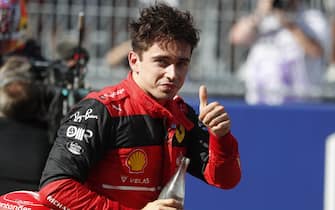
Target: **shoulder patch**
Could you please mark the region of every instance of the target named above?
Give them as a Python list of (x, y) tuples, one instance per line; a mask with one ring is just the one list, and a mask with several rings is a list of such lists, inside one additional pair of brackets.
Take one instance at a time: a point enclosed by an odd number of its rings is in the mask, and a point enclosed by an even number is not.
[(88, 97), (85, 98), (93, 98), (99, 101), (104, 104), (108, 104), (114, 101), (116, 101), (121, 100), (125, 98), (129, 95), (125, 88), (121, 86), (116, 86), (118, 87), (113, 86), (115, 87), (109, 87), (105, 88), (98, 92), (93, 92), (86, 96)]

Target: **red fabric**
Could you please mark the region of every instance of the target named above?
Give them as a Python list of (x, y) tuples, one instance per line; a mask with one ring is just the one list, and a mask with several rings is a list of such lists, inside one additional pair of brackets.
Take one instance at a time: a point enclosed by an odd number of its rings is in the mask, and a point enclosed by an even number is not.
[(123, 81), (120, 86), (117, 87), (113, 86), (103, 89), (104, 94), (102, 96), (100, 92), (93, 92), (87, 95), (86, 98), (95, 98), (109, 107), (113, 101), (117, 101), (122, 99), (128, 96), (129, 94), (126, 90), (131, 90), (132, 101), (136, 101), (139, 105), (136, 110), (131, 111), (131, 109), (128, 109), (126, 105), (131, 106), (130, 104), (124, 105), (128, 112), (121, 113), (117, 110), (113, 109), (109, 109), (112, 116), (120, 116), (132, 114), (146, 114), (150, 113), (151, 116), (159, 118), (162, 117), (166, 118), (172, 123), (177, 124), (181, 124), (188, 130), (192, 129), (194, 125), (185, 115), (183, 111), (184, 101), (178, 95), (165, 106), (165, 107), (157, 103), (154, 99), (149, 96), (136, 84), (131, 75), (133, 74), (129, 73), (126, 80)]
[(16, 191), (10, 192), (1, 196), (0, 197), (0, 209), (23, 209), (44, 210), (50, 210), (50, 209), (43, 205), (41, 201), (40, 200), (39, 195), (37, 192), (31, 191), (27, 191), (21, 190), (23, 191)]
[[(87, 209), (108, 210), (106, 209), (115, 210), (134, 210), (133, 208), (129, 208), (121, 205), (118, 202), (110, 200), (103, 196), (101, 196), (94, 192), (90, 190), (81, 184), (71, 179), (62, 179), (57, 181), (52, 182), (43, 187), (39, 192), (41, 201), (44, 205), (54, 209)], [(59, 189), (63, 189), (60, 193)]]
[(129, 73), (126, 82), (124, 83), (129, 89), (133, 90), (133, 92), (134, 100), (140, 102), (142, 106), (140, 106), (146, 108), (143, 113), (148, 113), (148, 111), (151, 113), (156, 113), (158, 118), (159, 117), (166, 117), (172, 123), (177, 124), (181, 124), (188, 130), (189, 130), (193, 127), (193, 123), (186, 118), (185, 113), (182, 112), (179, 107), (183, 102), (181, 98), (177, 96), (166, 105), (168, 106), (165, 107), (157, 103), (154, 99), (149, 96), (136, 84), (131, 75), (133, 74)]
[(207, 181), (210, 184), (223, 189), (230, 189), (236, 186), (241, 178), (241, 172), (238, 148), (237, 142), (234, 136), (230, 132), (223, 137), (218, 138), (213, 134), (210, 133), (209, 148), (209, 160), (204, 174)]

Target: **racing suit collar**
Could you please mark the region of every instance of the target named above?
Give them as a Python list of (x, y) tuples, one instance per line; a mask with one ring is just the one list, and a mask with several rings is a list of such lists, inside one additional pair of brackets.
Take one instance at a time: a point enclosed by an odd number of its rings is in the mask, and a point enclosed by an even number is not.
[(132, 91), (129, 91), (130, 95), (139, 103), (145, 108), (147, 112), (154, 117), (158, 117), (162, 118), (166, 117), (169, 123), (176, 124), (181, 124), (188, 130), (192, 129), (194, 125), (186, 116), (185, 113), (187, 110), (186, 105), (180, 96), (176, 96), (171, 100), (166, 103), (166, 106), (163, 106), (156, 101), (144, 92), (135, 82), (132, 77), (132, 73), (131, 70), (128, 74), (127, 79), (123, 83)]

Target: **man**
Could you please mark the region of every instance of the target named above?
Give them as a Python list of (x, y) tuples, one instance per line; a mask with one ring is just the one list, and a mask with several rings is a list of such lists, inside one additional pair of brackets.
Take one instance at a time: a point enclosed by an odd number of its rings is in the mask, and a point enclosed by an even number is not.
[(0, 162), (0, 195), (9, 192), (22, 189), (35, 191), (38, 190), (40, 177), (51, 146), (48, 141), (48, 134), (45, 129), (41, 124), (39, 117), (41, 113), (40, 104), (40, 90), (38, 86), (34, 84), (30, 70), (31, 66), (28, 60), (22, 57), (10, 57), (0, 69)]
[[(179, 157), (186, 156), (190, 158), (189, 173), (211, 185), (225, 189), (233, 188), (238, 184), (241, 174), (237, 141), (230, 132), (230, 119), (223, 106), (216, 102), (208, 103), (206, 89), (203, 85), (199, 90), (200, 102), (200, 113), (198, 117), (192, 108), (186, 104), (177, 94), (184, 82), (189, 68), (192, 52), (199, 40), (198, 30), (194, 28), (191, 15), (164, 4), (157, 4), (142, 10), (139, 19), (130, 24), (132, 48), (128, 55), (131, 71), (126, 79), (118, 84), (90, 94), (73, 108), (63, 120), (42, 176), (40, 194), (43, 202), (51, 208), (70, 209), (183, 209), (182, 204), (174, 199), (166, 199), (156, 200), (162, 187), (166, 184), (175, 171)], [(207, 128), (198, 124), (199, 119)]]
[(329, 50), (329, 33), (327, 21), (321, 11), (306, 8), (301, 0), (259, 0), (256, 9), (252, 14), (242, 18), (232, 27), (230, 39), (233, 44), (250, 46), (250, 50), (245, 64), (242, 68), (242, 78), (245, 82), (246, 86), (246, 101), (250, 104), (259, 104), (278, 105), (289, 102), (296, 102), (310, 100), (320, 99), (326, 62)]

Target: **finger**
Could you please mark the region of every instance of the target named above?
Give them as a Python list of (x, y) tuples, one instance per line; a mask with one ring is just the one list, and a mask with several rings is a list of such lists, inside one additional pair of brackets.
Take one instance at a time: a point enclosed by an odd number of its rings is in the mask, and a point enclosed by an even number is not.
[(199, 89), (199, 102), (200, 100), (199, 107), (199, 112), (200, 114), (202, 110), (205, 106), (206, 108), (208, 98), (207, 93), (207, 89), (205, 85), (201, 85)]
[(208, 124), (209, 127), (213, 127), (217, 125), (222, 122), (229, 121), (229, 118), (227, 113), (225, 113), (220, 115), (219, 115), (211, 120)]
[(159, 204), (164, 206), (166, 207), (170, 207), (174, 209), (181, 209), (183, 206), (181, 202), (177, 200), (173, 199), (161, 199), (163, 200), (158, 200)]
[(208, 103), (206, 107), (202, 109), (201, 113), (199, 115), (199, 119), (206, 125), (208, 125), (210, 121), (220, 115), (225, 112), (224, 109), (223, 105), (222, 107), (218, 102), (213, 102), (209, 104)]
[(217, 136), (223, 136), (227, 134), (230, 130), (230, 121), (225, 121), (223, 122), (222, 122), (210, 128), (213, 133)]

